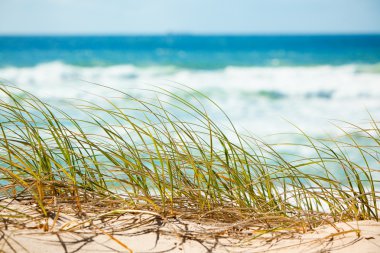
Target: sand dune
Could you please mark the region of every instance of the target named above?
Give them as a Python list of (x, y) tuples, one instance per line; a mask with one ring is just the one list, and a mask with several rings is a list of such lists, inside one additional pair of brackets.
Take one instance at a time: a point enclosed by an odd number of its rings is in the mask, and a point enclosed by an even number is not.
[[(247, 228), (234, 234), (234, 230), (224, 224), (198, 223), (174, 218), (164, 221), (157, 219), (153, 214), (138, 211), (120, 216), (116, 219), (109, 220), (105, 217), (96, 221), (90, 218), (85, 222), (81, 219), (65, 214), (60, 214), (58, 219), (53, 217), (46, 219), (48, 226), (43, 225), (43, 219), (23, 222), (16, 223), (3, 219), (0, 241), (0, 252), (27, 252), (34, 253), (52, 252), (56, 253), (65, 252), (300, 252), (304, 253), (309, 252), (380, 252), (380, 223), (375, 221), (364, 221), (341, 223), (336, 223), (329, 225), (324, 225), (304, 233), (268, 233), (253, 239), (258, 235), (256, 230)], [(37, 217), (39, 214), (35, 211), (33, 206), (25, 206), (13, 201), (7, 207), (14, 209), (18, 205), (18, 210), (22, 213)], [(92, 222), (92, 226), (86, 226)]]

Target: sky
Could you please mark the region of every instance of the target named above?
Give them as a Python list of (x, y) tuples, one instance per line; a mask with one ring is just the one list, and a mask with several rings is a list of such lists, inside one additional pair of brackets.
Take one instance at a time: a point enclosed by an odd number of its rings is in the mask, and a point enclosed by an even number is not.
[(0, 0), (0, 34), (32, 34), (36, 35), (81, 34), (165, 34), (169, 33), (212, 34), (298, 34), (312, 33), (316, 34), (327, 33), (380, 33), (380, 0)]

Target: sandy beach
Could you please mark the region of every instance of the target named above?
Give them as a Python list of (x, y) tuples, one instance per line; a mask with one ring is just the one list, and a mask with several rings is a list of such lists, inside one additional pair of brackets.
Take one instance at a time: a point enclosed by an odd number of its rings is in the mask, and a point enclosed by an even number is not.
[(98, 253), (116, 252), (257, 253), (261, 252), (300, 253), (346, 252), (351, 253), (380, 253), (380, 0), (325, 0), (311, 1), (289, 0), (180, 1), (74, 0), (0, 0), (0, 253)]
[[(285, 252), (380, 252), (380, 223), (371, 221), (362, 221), (358, 222), (340, 223), (334, 224), (339, 231), (330, 226), (323, 226), (304, 234), (293, 235), (288, 238), (272, 238), (268, 236), (242, 243), (238, 240), (224, 237), (218, 238), (199, 239), (183, 236), (167, 235), (164, 228), (153, 224), (139, 227), (123, 232), (115, 233), (112, 240), (108, 235), (77, 231), (73, 232), (45, 232), (38, 230), (2, 230), (0, 246), (2, 252), (34, 252), (38, 253), (47, 252), (161, 252)], [(360, 236), (352, 228), (360, 230)]]
[[(342, 223), (332, 223), (328, 225), (323, 225), (305, 232), (288, 232), (283, 230), (264, 234), (259, 228), (246, 226), (242, 229), (244, 223), (225, 224), (206, 222), (201, 223), (175, 217), (162, 220), (157, 218), (154, 214), (146, 211), (130, 210), (122, 215), (112, 218), (106, 214), (101, 217), (94, 215), (79, 219), (72, 215), (62, 213), (53, 215), (48, 219), (42, 218), (33, 205), (29, 206), (16, 201), (2, 200), (1, 205), (28, 215), (34, 219), (3, 219), (1, 231), (0, 252), (28, 252), (33, 253), (52, 252), (56, 253), (63, 252), (360, 252), (380, 252), (380, 223), (370, 220)], [(11, 215), (3, 209), (2, 215)]]

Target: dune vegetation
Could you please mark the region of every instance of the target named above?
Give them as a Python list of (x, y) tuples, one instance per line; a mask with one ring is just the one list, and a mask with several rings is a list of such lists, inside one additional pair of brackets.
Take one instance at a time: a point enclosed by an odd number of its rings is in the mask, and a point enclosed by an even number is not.
[[(337, 126), (342, 133), (338, 136), (330, 136), (322, 139), (310, 136), (299, 130), (304, 142), (283, 144), (308, 151), (304, 156), (288, 154), (280, 151), (277, 145), (271, 144), (237, 130), (227, 116), (220, 111), (230, 123), (228, 127), (217, 124), (199, 98), (217, 107), (213, 102), (199, 92), (186, 88), (190, 95), (185, 98), (173, 92), (160, 88), (148, 92), (160, 95), (155, 99), (145, 99), (134, 97), (123, 91), (117, 91), (124, 103), (117, 102), (111, 97), (104, 97), (101, 104), (81, 100), (76, 106), (85, 116), (78, 118), (70, 116), (69, 112), (41, 100), (32, 94), (14, 87), (2, 85), (0, 91), (0, 170), (1, 198), (29, 202), (45, 217), (58, 212), (60, 206), (80, 217), (85, 217), (92, 214), (114, 217), (133, 210), (153, 213), (162, 220), (173, 217), (198, 221), (212, 221), (245, 226), (255, 225), (263, 231), (285, 230), (290, 231), (304, 231), (322, 224), (339, 221), (379, 219), (379, 209), (380, 129), (377, 121), (368, 114), (369, 123), (363, 127), (344, 122)], [(2, 204), (0, 216), (15, 221), (26, 218), (23, 214)], [(178, 114), (188, 116), (179, 118)]]

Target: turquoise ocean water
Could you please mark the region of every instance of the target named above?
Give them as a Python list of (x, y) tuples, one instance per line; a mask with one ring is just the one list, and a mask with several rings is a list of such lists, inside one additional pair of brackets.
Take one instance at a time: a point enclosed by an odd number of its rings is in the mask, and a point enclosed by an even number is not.
[(166, 36), (59, 36), (39, 37), (21, 36), (17, 37), (5, 36), (0, 37), (0, 78), (3, 82), (23, 88), (52, 103), (68, 98), (80, 98), (90, 100), (99, 99), (92, 94), (107, 95), (107, 91), (99, 87), (90, 85), (84, 81), (95, 82), (126, 91), (136, 93), (135, 89), (157, 86), (176, 90), (170, 86), (181, 83), (201, 91), (219, 103), (237, 126), (261, 137), (276, 133), (291, 132), (295, 130), (288, 120), (313, 135), (319, 136), (336, 130), (329, 122), (336, 119), (365, 124), (369, 118), (367, 110), (376, 118), (380, 119), (380, 35), (244, 36), (208, 36), (168, 35)]

